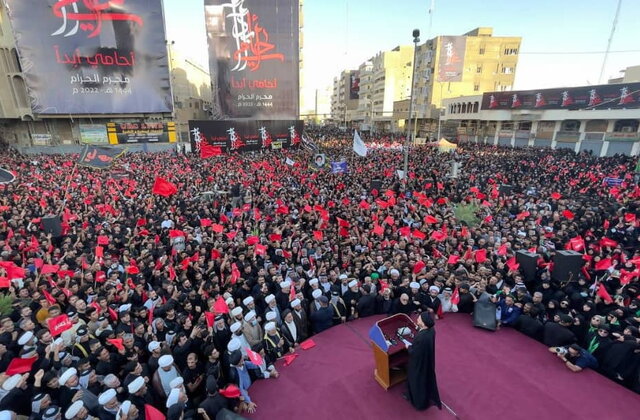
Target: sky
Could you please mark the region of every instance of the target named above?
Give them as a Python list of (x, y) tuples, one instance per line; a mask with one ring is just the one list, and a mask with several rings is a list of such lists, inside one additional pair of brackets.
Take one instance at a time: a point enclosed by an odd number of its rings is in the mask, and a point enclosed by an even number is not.
[[(354, 68), (378, 52), (391, 49), (398, 45), (412, 43), (412, 29), (420, 29), (422, 41), (440, 35), (461, 35), (477, 27), (486, 26), (493, 27), (494, 36), (522, 36), (522, 42), (514, 89), (526, 89), (597, 84), (618, 1), (608, 0), (436, 0), (431, 22), (428, 11), (433, 0), (304, 0), (304, 67), (306, 81), (302, 96), (313, 98), (316, 88), (322, 94), (342, 70)], [(203, 0), (164, 0), (168, 41), (175, 41), (175, 47), (208, 69), (208, 63)], [(637, 21), (640, 16), (640, 0), (622, 0), (621, 10), (602, 81), (619, 76), (619, 71), (629, 66), (640, 65), (640, 27)]]

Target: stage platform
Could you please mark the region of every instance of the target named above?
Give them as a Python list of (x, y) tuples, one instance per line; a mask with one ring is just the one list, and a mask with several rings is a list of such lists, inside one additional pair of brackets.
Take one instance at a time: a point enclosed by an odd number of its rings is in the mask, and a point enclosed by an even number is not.
[(441, 411), (434, 407), (419, 413), (401, 396), (405, 389), (404, 383), (384, 391), (373, 378), (373, 357), (368, 337), (368, 330), (379, 317), (366, 318), (333, 328), (313, 338), (317, 345), (308, 351), (298, 350), (299, 355), (289, 367), (276, 364), (281, 374), (279, 378), (256, 382), (250, 389), (251, 399), (258, 404), (258, 411), (248, 418), (269, 420), (282, 419), (390, 419), (477, 420), (492, 419), (525, 420), (536, 419), (555, 420), (588, 419), (627, 420), (637, 418), (640, 411), (640, 396), (591, 371), (571, 373), (541, 344), (515, 331), (507, 329), (492, 332), (472, 327), (470, 315), (451, 314), (436, 323), (436, 353), (437, 375), (441, 399), (446, 406)]

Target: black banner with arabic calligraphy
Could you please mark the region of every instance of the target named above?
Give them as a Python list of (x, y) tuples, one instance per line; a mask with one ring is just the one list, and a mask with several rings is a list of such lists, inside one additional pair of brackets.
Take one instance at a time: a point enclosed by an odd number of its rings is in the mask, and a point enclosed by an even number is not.
[(291, 119), (298, 117), (299, 85), (299, 0), (205, 0), (205, 15), (208, 38), (210, 67), (214, 96), (214, 113), (216, 118)]
[(104, 169), (110, 167), (115, 159), (121, 155), (125, 151), (122, 149), (110, 148), (91, 145), (86, 145), (80, 156), (78, 163), (80, 165), (92, 167), (98, 169)]
[(191, 150), (199, 153), (202, 142), (214, 147), (220, 147), (222, 153), (237, 152), (248, 152), (264, 150), (275, 150), (299, 147), (302, 139), (303, 121), (299, 120), (271, 120), (267, 121), (251, 120), (233, 120), (215, 121), (207, 120), (199, 121), (189, 121)]
[(626, 84), (615, 84), (535, 90), (484, 93), (481, 108), (487, 110), (526, 109), (530, 110), (537, 109), (624, 109), (640, 108), (640, 83), (630, 83)]
[(172, 108), (169, 72), (165, 39), (162, 0), (6, 0), (16, 40), (22, 68), (31, 100), (31, 107), (36, 114), (96, 114), (169, 113)]

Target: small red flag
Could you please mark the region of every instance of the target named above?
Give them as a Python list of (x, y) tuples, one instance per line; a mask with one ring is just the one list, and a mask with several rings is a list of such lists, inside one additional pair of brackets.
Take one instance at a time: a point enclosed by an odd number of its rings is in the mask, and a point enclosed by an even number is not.
[(218, 234), (223, 232), (224, 231), (224, 227), (222, 225), (218, 224), (212, 224), (211, 226), (213, 231)]
[(282, 239), (282, 235), (273, 233), (274, 234), (270, 234), (269, 237), (270, 241), (274, 242), (283, 240)]
[(250, 361), (254, 364), (258, 366), (262, 365), (263, 361), (263, 359), (259, 353), (253, 351), (248, 347), (246, 348), (245, 348), (248, 357)]
[(434, 224), (438, 223), (438, 222), (437, 218), (431, 215), (427, 215), (424, 219), (425, 223), (430, 224)]
[(41, 275), (52, 274), (57, 273), (59, 270), (59, 265), (45, 264), (44, 263), (41, 269)]
[(313, 231), (313, 236), (315, 240), (319, 241), (323, 241), (324, 238), (323, 233), (322, 231)]
[(561, 194), (557, 192), (553, 192), (551, 195), (551, 199), (552, 198), (555, 200), (559, 200), (562, 196)]
[(370, 209), (370, 206), (368, 202), (364, 200), (362, 200), (359, 205), (359, 207), (363, 209), (368, 210)]
[(144, 415), (146, 420), (166, 420), (166, 418), (164, 414), (154, 407), (148, 404), (145, 404), (144, 407), (145, 411)]
[(422, 240), (426, 239), (426, 234), (421, 231), (417, 229), (416, 229), (412, 231), (412, 236), (418, 239)]
[(460, 259), (460, 257), (456, 255), (450, 255), (447, 262), (448, 264), (452, 264), (452, 265), (457, 263)]
[(118, 350), (124, 350), (123, 339), (121, 338), (118, 338), (114, 339), (107, 339), (107, 342), (111, 344)]
[(529, 216), (530, 216), (530, 212), (526, 211), (520, 213), (516, 216), (516, 220), (523, 220)]
[(49, 326), (50, 333), (53, 337), (57, 337), (59, 335), (63, 332), (71, 328), (72, 328), (73, 324), (69, 318), (65, 313), (56, 317), (47, 320), (48, 328)]
[(413, 268), (413, 272), (416, 274), (420, 272), (421, 270), (425, 268), (426, 264), (422, 261), (417, 261)]
[(613, 301), (612, 297), (610, 295), (602, 283), (598, 287), (597, 291), (597, 295), (601, 297), (604, 301), (608, 303), (612, 303)]
[(451, 297), (451, 303), (456, 305), (458, 304), (460, 300), (459, 289), (458, 287), (455, 287)]
[(307, 339), (300, 344), (300, 346), (303, 350), (307, 350), (312, 348), (316, 346), (315, 342), (311, 339)]
[(298, 356), (297, 352), (292, 354), (288, 354), (284, 355), (284, 366), (289, 366)]
[(266, 246), (265, 246), (261, 244), (256, 244), (255, 247), (255, 254), (258, 255), (265, 255), (266, 253)]
[(169, 237), (171, 238), (182, 237), (186, 237), (186, 234), (181, 230), (175, 229), (171, 229), (169, 232)]
[(439, 242), (446, 240), (447, 236), (446, 234), (440, 231), (435, 231), (431, 234), (431, 238)]
[(211, 312), (205, 312), (205, 316), (207, 324), (207, 325), (209, 328), (213, 327), (215, 320), (215, 313)]
[(574, 213), (569, 210), (564, 210), (562, 213), (562, 215), (566, 218), (571, 220), (575, 217)]
[(486, 249), (478, 249), (475, 254), (475, 258), (476, 262), (480, 263), (484, 263), (487, 259), (487, 256)]
[(202, 218), (204, 219), (200, 219), (200, 223), (201, 227), (207, 227), (212, 225), (212, 221), (210, 219)]
[(217, 147), (204, 142), (201, 142), (200, 149), (200, 157), (203, 159), (222, 155), (222, 151), (221, 147)]
[(350, 227), (350, 223), (347, 221), (338, 217), (337, 220), (340, 227), (348, 228)]
[(389, 225), (394, 225), (395, 222), (392, 216), (388, 216), (384, 219), (384, 223), (388, 224)]
[[(232, 399), (239, 398), (241, 394), (240, 390), (236, 385), (230, 384), (232, 385), (229, 385), (225, 388), (220, 390), (219, 393), (223, 396), (229, 399)], [(154, 420), (156, 419), (151, 419)]]
[(5, 374), (10, 376), (12, 375), (25, 373), (30, 372), (33, 365), (38, 358), (38, 355), (30, 358), (13, 358), (7, 366)]
[(515, 257), (511, 257), (506, 263), (507, 267), (512, 271), (516, 271), (519, 269), (519, 265), (516, 261), (516, 259)]
[(229, 313), (229, 309), (228, 306), (222, 296), (219, 296), (216, 300), (214, 306), (214, 312), (218, 314), (225, 314)]
[(595, 269), (596, 271), (600, 271), (609, 269), (612, 265), (612, 261), (610, 258), (606, 258), (599, 261), (595, 264)]
[(501, 245), (500, 246), (497, 251), (497, 255), (499, 256), (503, 256), (507, 255), (507, 245), (506, 243)]
[(384, 230), (381, 225), (375, 224), (374, 223), (373, 233), (379, 235), (383, 235), (384, 231)]
[(152, 189), (152, 193), (158, 195), (165, 196), (163, 197), (168, 197), (179, 192), (176, 186), (163, 178), (159, 177), (156, 177)]
[(43, 290), (42, 292), (48, 302), (53, 305), (54, 304), (56, 303), (56, 299), (46, 290)]
[(109, 239), (108, 237), (104, 235), (100, 235), (99, 237), (98, 235), (97, 241), (98, 245), (108, 245), (109, 243)]
[(258, 243), (259, 242), (259, 238), (256, 236), (249, 236), (246, 241), (247, 243), (247, 245), (252, 246)]

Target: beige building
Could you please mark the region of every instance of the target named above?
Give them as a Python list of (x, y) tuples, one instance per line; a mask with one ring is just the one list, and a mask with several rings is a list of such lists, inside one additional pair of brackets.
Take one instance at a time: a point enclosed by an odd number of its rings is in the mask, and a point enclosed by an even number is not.
[(169, 45), (169, 57), (170, 61), (172, 90), (174, 101), (174, 110), (178, 139), (181, 143), (189, 141), (188, 129), (188, 120), (201, 120), (209, 118), (212, 104), (211, 77), (209, 72), (194, 61), (184, 56)]
[(636, 82), (640, 82), (640, 65), (635, 66), (631, 66), (619, 72), (623, 74), (621, 77), (609, 79), (608, 82), (610, 84), (629, 83)]
[[(414, 116), (418, 121), (417, 136), (435, 135), (437, 128), (437, 121), (443, 99), (479, 94), (490, 91), (507, 91), (512, 89), (514, 83), (521, 42), (521, 37), (493, 37), (493, 29), (488, 27), (479, 27), (459, 37), (439, 36), (430, 40), (419, 46), (417, 50), (414, 111)], [(447, 69), (445, 61), (453, 56), (459, 60)]]
[(351, 91), (354, 76), (357, 79), (357, 70), (346, 70), (341, 73), (339, 77), (334, 78), (331, 99), (331, 112), (332, 120), (337, 124), (343, 126), (348, 122), (353, 120), (354, 115), (358, 108), (358, 98), (353, 96)]

